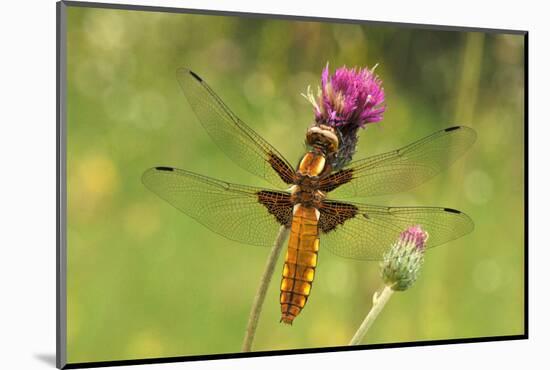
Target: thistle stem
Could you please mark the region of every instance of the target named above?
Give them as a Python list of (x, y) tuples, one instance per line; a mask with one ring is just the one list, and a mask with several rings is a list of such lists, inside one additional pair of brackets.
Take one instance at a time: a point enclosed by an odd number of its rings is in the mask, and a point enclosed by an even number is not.
[(349, 343), (349, 345), (356, 345), (360, 344), (364, 337), (366, 333), (369, 329), (392, 295), (394, 291), (391, 287), (386, 285), (383, 290), (380, 294), (375, 293), (373, 297), (373, 305), (371, 309)]
[(275, 266), (286, 239), (289, 233), (290, 228), (285, 226), (281, 226), (270, 253), (262, 276), (260, 282), (250, 313), (242, 347), (242, 352), (250, 352), (255, 335), (259, 319), (268, 288), (274, 271)]

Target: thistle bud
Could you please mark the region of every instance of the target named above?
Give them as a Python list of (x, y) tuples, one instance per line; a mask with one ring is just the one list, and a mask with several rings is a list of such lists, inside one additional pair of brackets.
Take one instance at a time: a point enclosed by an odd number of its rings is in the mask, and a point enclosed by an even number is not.
[(401, 233), (398, 239), (384, 255), (381, 265), (381, 272), (384, 283), (395, 291), (403, 291), (409, 288), (416, 280), (424, 260), (424, 253), (428, 237), (428, 233), (422, 230), (420, 226), (413, 226)]

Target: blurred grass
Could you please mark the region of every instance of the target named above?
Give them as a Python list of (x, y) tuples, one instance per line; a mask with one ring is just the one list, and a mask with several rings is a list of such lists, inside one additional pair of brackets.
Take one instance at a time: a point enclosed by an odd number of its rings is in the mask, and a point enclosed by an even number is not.
[[(517, 334), (523, 333), (524, 202), (523, 45), (522, 36), (402, 29), (391, 27), (334, 24), (80, 8), (68, 8), (68, 360), (78, 362), (230, 352), (239, 351), (250, 307), (268, 250), (242, 245), (220, 238), (147, 191), (139, 180), (144, 169), (162, 164), (179, 167), (229, 181), (260, 186), (267, 185), (233, 164), (211, 141), (197, 121), (177, 85), (174, 70), (184, 65), (198, 72), (242, 119), (295, 162), (303, 151), (303, 135), (312, 118), (311, 108), (299, 94), (319, 82), (321, 68), (329, 61), (331, 66), (377, 66), (386, 90), (387, 110), (384, 121), (362, 132), (357, 158), (397, 148), (439, 129), (462, 123), (476, 128), (479, 141), (462, 160), (434, 180), (406, 194), (366, 199), (369, 203), (396, 205), (437, 205), (461, 209), (473, 218), (477, 228), (472, 234), (428, 253), (420, 281), (408, 292), (396, 295), (369, 332), (368, 343), (377, 343)], [(254, 348), (261, 350), (345, 345), (368, 310), (373, 292), (379, 288), (378, 264), (342, 259), (321, 249), (318, 272), (309, 305), (291, 328), (279, 324), (278, 277), (271, 283)]]

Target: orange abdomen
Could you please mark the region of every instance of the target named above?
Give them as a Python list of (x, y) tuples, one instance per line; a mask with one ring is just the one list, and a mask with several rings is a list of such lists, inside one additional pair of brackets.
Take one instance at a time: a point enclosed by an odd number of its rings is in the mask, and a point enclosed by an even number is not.
[(290, 325), (294, 319), (301, 311), (304, 307), (310, 293), (317, 263), (317, 258), (319, 246), (318, 223), (318, 211), (314, 208), (306, 207), (296, 203), (294, 210), (292, 223), (281, 283), (281, 290), (280, 299), (282, 316), (281, 321)]

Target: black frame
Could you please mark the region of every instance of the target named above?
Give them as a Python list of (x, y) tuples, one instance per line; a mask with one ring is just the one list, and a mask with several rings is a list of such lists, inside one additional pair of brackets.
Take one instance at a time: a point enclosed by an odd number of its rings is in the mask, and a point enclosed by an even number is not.
[[(288, 15), (193, 9), (153, 6), (72, 1), (63, 1), (56, 2), (56, 58), (56, 120), (57, 124), (56, 143), (56, 351), (56, 367), (60, 369), (68, 369), (147, 364), (169, 363), (193, 361), (285, 355), (365, 350), (370, 349), (394, 348), (467, 343), (474, 343), (528, 339), (528, 272), (528, 117), (528, 30), (495, 29), (376, 21)], [(66, 83), (66, 16), (65, 12), (67, 7), (81, 7), (141, 11), (244, 17), (326, 22), (335, 22), (347, 24), (366, 24), (430, 30), (461, 31), (522, 35), (524, 39), (524, 82), (525, 86), (524, 103), (524, 186), (524, 334), (473, 338), (434, 340), (424, 341), (313, 348), (199, 355), (123, 360), (73, 363), (67, 363), (66, 358), (66, 226)]]

